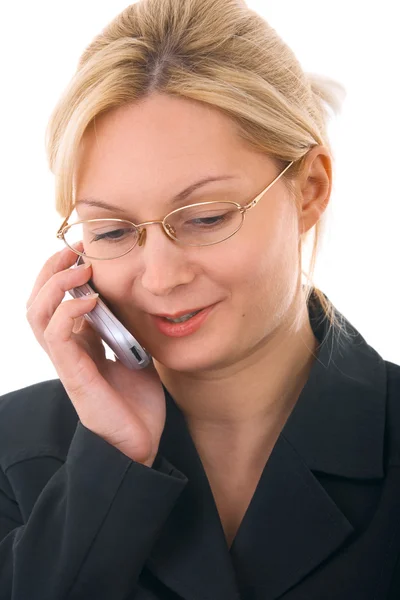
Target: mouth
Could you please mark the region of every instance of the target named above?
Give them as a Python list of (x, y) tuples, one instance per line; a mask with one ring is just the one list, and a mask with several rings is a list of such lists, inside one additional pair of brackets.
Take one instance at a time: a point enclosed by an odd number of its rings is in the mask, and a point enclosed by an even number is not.
[(194, 333), (199, 330), (202, 325), (208, 320), (210, 313), (214, 312), (216, 305), (215, 304), (202, 308), (191, 309), (172, 314), (163, 314), (151, 315), (154, 324), (162, 335), (170, 337), (182, 337)]
[(200, 312), (212, 305), (208, 305), (208, 306), (200, 308), (186, 310), (182, 311), (172, 314), (165, 314), (167, 313), (157, 314), (153, 315), (153, 316), (164, 319), (172, 323), (181, 323), (188, 320)]

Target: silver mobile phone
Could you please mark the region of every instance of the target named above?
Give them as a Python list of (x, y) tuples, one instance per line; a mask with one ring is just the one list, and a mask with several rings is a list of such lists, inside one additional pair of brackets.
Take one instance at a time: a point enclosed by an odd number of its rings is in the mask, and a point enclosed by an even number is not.
[[(132, 370), (144, 368), (150, 363), (151, 357), (133, 336), (115, 316), (103, 301), (99, 294), (95, 307), (83, 316), (99, 334), (104, 341), (110, 348), (118, 359), (127, 367)], [(85, 296), (96, 292), (91, 285), (88, 283), (69, 290), (69, 294), (74, 298)], [(80, 255), (77, 260), (71, 268), (75, 268), (84, 262)]]

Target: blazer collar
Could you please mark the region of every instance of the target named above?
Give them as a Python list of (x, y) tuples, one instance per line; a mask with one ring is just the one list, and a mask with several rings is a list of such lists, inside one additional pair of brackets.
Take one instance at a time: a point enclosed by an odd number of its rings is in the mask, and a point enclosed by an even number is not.
[(335, 307), (336, 316), (351, 338), (346, 339), (328, 327), (318, 300), (313, 292), (310, 300), (309, 313), (310, 322), (315, 335), (320, 343), (319, 353), (297, 403), (281, 433), (296, 449), (311, 470), (351, 478), (381, 478), (384, 474), (384, 443), (386, 380), (386, 366), (382, 358)]
[(146, 565), (158, 579), (186, 600), (235, 600), (251, 591), (250, 597), (274, 600), (298, 582), (342, 545), (355, 530), (318, 481), (314, 471), (320, 471), (344, 477), (363, 478), (383, 477), (383, 437), (385, 410), (386, 370), (382, 359), (338, 311), (337, 316), (351, 334), (351, 339), (339, 339), (323, 319), (320, 305), (314, 293), (309, 302), (310, 323), (321, 344), (307, 382), (272, 451), (230, 551), (227, 547), (222, 527), (209, 483), (182, 413), (166, 390), (167, 418), (159, 449), (161, 455), (188, 478), (188, 482), (171, 513)]

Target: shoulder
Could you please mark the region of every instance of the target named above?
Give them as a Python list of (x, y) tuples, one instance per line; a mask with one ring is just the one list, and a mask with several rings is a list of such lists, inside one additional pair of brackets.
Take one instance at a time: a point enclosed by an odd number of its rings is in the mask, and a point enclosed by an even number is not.
[(65, 462), (71, 441), (75, 432), (78, 421), (78, 416), (60, 380), (55, 379), (38, 383), (0, 396), (0, 467), (4, 470), (14, 463), (39, 456), (53, 456)]

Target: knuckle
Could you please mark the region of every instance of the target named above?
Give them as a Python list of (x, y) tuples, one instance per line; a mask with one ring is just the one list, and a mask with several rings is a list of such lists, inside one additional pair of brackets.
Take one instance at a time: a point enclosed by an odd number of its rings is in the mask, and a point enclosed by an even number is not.
[(65, 266), (65, 258), (64, 251), (62, 250), (49, 257), (45, 263), (43, 271), (48, 275), (47, 279), (49, 280), (55, 277), (62, 277), (62, 274), (69, 271), (69, 265)]
[(67, 271), (69, 270), (64, 270), (55, 273), (49, 280), (45, 283), (44, 288), (48, 289), (50, 294), (55, 301), (56, 298), (58, 302), (61, 302), (63, 298), (65, 293), (72, 287), (70, 280), (70, 276)]

